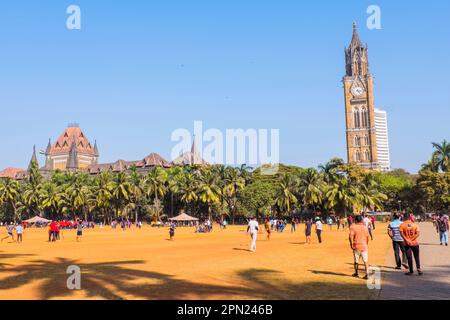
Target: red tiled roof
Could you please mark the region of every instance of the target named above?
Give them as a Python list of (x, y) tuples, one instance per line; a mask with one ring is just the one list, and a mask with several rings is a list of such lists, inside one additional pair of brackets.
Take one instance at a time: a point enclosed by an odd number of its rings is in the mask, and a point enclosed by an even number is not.
[(14, 168), (8, 167), (10, 168), (7, 168), (2, 171), (0, 171), (0, 178), (6, 178), (15, 179), (18, 174), (22, 172), (26, 172), (26, 170), (18, 168)]
[(102, 172), (107, 171), (119, 172), (129, 170), (133, 165), (139, 168), (151, 167), (156, 166), (166, 167), (166, 168), (171, 166), (171, 164), (159, 155), (155, 153), (153, 153), (141, 160), (135, 161), (131, 161), (119, 160), (113, 163), (98, 164), (92, 165), (87, 168), (87, 171), (92, 174), (97, 174)]
[(79, 127), (70, 127), (65, 129), (65, 130), (62, 134), (58, 139), (55, 144), (53, 144), (50, 150), (50, 155), (67, 154), (69, 153), (74, 140), (76, 143), (78, 153), (90, 155), (95, 156), (95, 152), (94, 148), (89, 141), (82, 131)]
[(158, 154), (154, 153), (151, 153), (151, 154), (144, 158), (143, 162), (145, 166), (156, 166), (169, 167), (170, 165), (170, 163), (163, 158)]

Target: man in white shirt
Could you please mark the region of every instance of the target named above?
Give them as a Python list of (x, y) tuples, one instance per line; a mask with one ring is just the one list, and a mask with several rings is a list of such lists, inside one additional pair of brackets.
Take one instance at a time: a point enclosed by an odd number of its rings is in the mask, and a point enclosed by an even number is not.
[(321, 243), (322, 243), (322, 238), (321, 236), (323, 228), (323, 224), (320, 218), (318, 217), (317, 216), (315, 225), (316, 227), (316, 233), (318, 238), (318, 242)]
[(365, 213), (363, 216), (364, 217), (363, 219), (363, 223), (368, 229), (371, 240), (373, 240), (372, 230), (372, 226), (371, 221)]
[(254, 217), (251, 217), (251, 219), (248, 225), (247, 232), (248, 233), (250, 233), (252, 240), (250, 248), (251, 253), (256, 251), (256, 246), (257, 236), (259, 229), (259, 225), (257, 221), (256, 221)]
[(21, 243), (22, 241), (23, 230), (23, 226), (19, 223), (15, 228), (16, 229), (17, 239), (17, 243)]

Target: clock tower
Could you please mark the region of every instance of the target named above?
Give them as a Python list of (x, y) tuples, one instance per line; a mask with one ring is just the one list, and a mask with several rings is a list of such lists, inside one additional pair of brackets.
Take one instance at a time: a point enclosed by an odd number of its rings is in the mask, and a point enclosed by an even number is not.
[(345, 49), (346, 67), (346, 74), (343, 79), (345, 100), (346, 124), (347, 156), (349, 163), (353, 163), (368, 169), (378, 169), (374, 106), (373, 91), (373, 78), (369, 71), (368, 52), (368, 46), (363, 46), (359, 37), (355, 22), (353, 28), (353, 36), (349, 47)]

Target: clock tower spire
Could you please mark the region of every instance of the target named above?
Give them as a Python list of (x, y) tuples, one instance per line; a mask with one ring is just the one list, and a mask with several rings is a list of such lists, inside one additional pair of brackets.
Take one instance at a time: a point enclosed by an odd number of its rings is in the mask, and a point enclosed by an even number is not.
[(353, 163), (368, 169), (378, 169), (377, 151), (375, 127), (374, 101), (373, 96), (373, 78), (369, 70), (368, 49), (367, 45), (363, 46), (357, 30), (356, 22), (353, 23), (353, 35), (349, 47), (345, 49), (346, 73), (343, 79), (345, 100), (347, 152), (348, 162)]

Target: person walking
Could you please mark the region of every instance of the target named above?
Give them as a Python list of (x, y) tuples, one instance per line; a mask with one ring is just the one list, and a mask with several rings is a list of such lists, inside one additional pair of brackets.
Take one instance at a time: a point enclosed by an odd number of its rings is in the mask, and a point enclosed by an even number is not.
[(14, 233), (13, 235), (14, 225), (12, 221), (8, 226), (7, 222), (6, 225), (7, 233), (8, 233), (6, 237), (2, 238), (1, 241), (2, 243), (6, 238), (7, 240), (10, 236), (12, 238), (13, 242), (15, 242)]
[(255, 252), (256, 250), (256, 246), (257, 236), (259, 229), (259, 225), (255, 218), (253, 217), (252, 216), (248, 224), (247, 231), (250, 235), (252, 240), (251, 241), (250, 250), (251, 252)]
[(23, 227), (20, 221), (19, 223), (16, 227), (15, 230), (16, 228), (17, 242), (18, 243), (22, 243)]
[(341, 220), (342, 230), (345, 231), (347, 223), (347, 218), (343, 217)]
[(267, 240), (270, 240), (271, 232), (271, 225), (270, 220), (271, 219), (267, 218), (265, 223), (265, 227), (267, 235)]
[(369, 234), (372, 241), (373, 241), (372, 226), (372, 224), (370, 219), (365, 213), (363, 216), (363, 222), (364, 224), (368, 229)]
[(319, 244), (323, 243), (322, 242), (322, 238), (323, 224), (320, 218), (318, 217), (317, 217), (315, 222), (316, 232)]
[(171, 222), (171, 223), (169, 227), (169, 232), (170, 240), (173, 241), (174, 239), (176, 226), (174, 222)]
[(79, 220), (77, 220), (77, 226), (76, 224), (77, 233), (76, 240), (78, 243), (81, 239), (83, 234), (83, 225), (81, 221)]
[(413, 264), (413, 255), (415, 261), (417, 270), (419, 275), (422, 275), (420, 260), (420, 249), (418, 239), (420, 235), (420, 231), (419, 226), (414, 223), (414, 219), (411, 214), (408, 219), (403, 222), (400, 227), (400, 232), (404, 240), (405, 244), (405, 248), (409, 267), (409, 271), (406, 275), (414, 275)]
[(296, 222), (295, 218), (292, 218), (291, 223), (291, 233), (295, 233), (296, 231)]
[(349, 228), (353, 223), (353, 218), (354, 217), (350, 216), (347, 218), (348, 226)]
[(374, 216), (373, 216), (369, 219), (371, 219), (371, 222), (373, 230), (377, 229), (376, 228), (376, 225), (375, 224), (376, 220)]
[(306, 242), (307, 244), (311, 244), (311, 240), (312, 224), (313, 224), (312, 219), (307, 219), (305, 223), (305, 230)]
[(327, 224), (329, 225), (329, 230), (332, 231), (333, 220), (331, 216), (329, 216), (327, 220)]
[(355, 277), (359, 277), (359, 271), (358, 273), (360, 259), (362, 258), (363, 262), (364, 262), (366, 275), (363, 279), (367, 280), (369, 273), (369, 257), (368, 253), (369, 233), (367, 228), (363, 222), (363, 216), (355, 216), (355, 223), (350, 227), (349, 238), (350, 246), (353, 251), (354, 259), (354, 267), (355, 273), (351, 276)]
[(439, 218), (437, 221), (438, 229), (440, 237), (440, 244), (442, 247), (445, 243), (445, 246), (448, 246), (448, 241), (449, 223), (448, 218), (442, 213), (441, 213)]
[[(397, 270), (401, 270), (402, 264), (406, 268), (408, 268), (407, 258), (405, 249), (404, 240), (400, 232), (400, 227), (402, 223), (399, 214), (393, 214), (393, 221), (389, 224), (388, 229), (388, 234), (392, 241)], [(400, 257), (400, 252), (402, 253), (402, 257)]]

